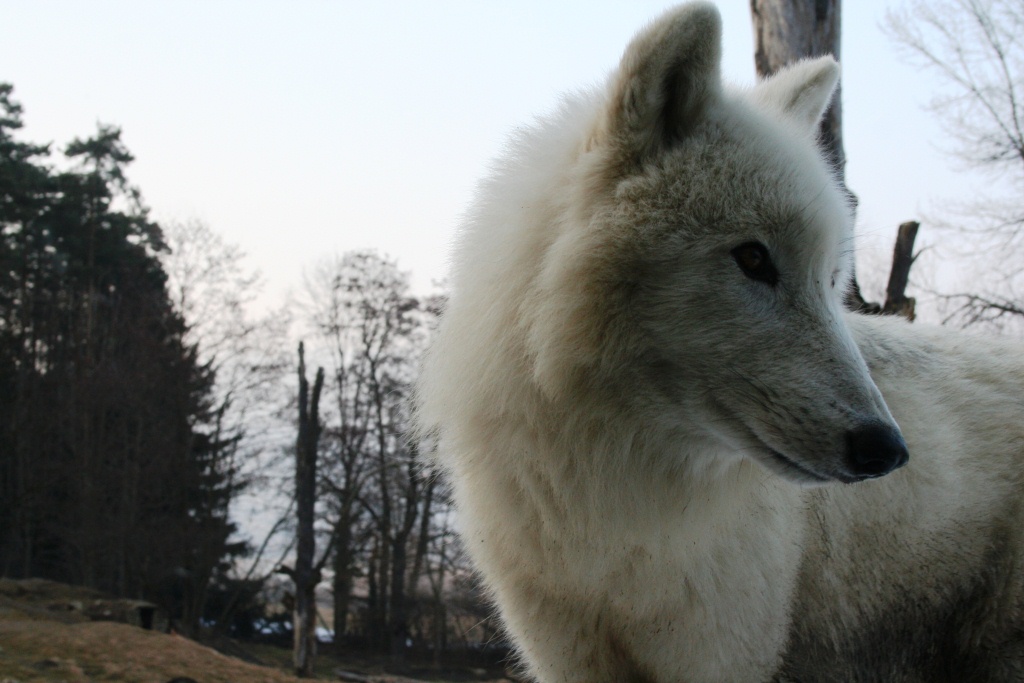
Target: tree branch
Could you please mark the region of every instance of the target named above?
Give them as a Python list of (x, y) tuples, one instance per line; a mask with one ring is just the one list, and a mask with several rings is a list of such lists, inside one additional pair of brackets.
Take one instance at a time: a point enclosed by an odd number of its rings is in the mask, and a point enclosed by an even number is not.
[(885, 314), (902, 315), (912, 322), (915, 318), (915, 309), (916, 299), (905, 296), (905, 291), (908, 283), (910, 269), (917, 257), (913, 253), (914, 244), (920, 224), (915, 221), (909, 221), (900, 225), (894, 247), (893, 260), (886, 292), (886, 300), (881, 312)]

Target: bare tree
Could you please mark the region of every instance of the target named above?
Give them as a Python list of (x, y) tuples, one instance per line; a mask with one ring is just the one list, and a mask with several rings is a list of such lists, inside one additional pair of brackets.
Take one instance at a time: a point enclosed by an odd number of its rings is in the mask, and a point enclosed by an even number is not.
[(306, 279), (310, 319), (332, 357), (333, 381), (328, 389), (335, 399), (331, 424), (327, 429), (321, 484), (327, 496), (334, 553), (335, 632), (339, 639), (345, 632), (350, 597), (356, 575), (366, 576), (369, 591), (367, 633), (374, 646), (391, 651), (394, 665), (402, 664), (409, 634), (410, 599), (423, 569), (426, 547), (421, 540), (425, 527), (429, 533), (434, 487), (407, 436), (408, 398), (418, 360), (435, 307), (409, 294), (408, 277), (390, 259), (365, 250), (324, 261)]
[(199, 361), (213, 372), (216, 382), (218, 428), (225, 434), (244, 434), (246, 457), (250, 462), (255, 451), (263, 450), (264, 435), (260, 432), (273, 424), (266, 412), (278, 403), (277, 393), (289, 365), (283, 352), (290, 318), (286, 311), (272, 311), (256, 315), (257, 297), (263, 285), (261, 274), (246, 267), (244, 252), (237, 246), (227, 242), (207, 224), (199, 220), (167, 223), (163, 228), (163, 236), (168, 248), (161, 261), (167, 273), (169, 296), (186, 323), (184, 343), (199, 348)]
[(944, 226), (966, 235), (965, 250), (968, 255), (985, 256), (984, 267), (971, 287), (984, 287), (983, 291), (956, 293), (945, 297), (954, 307), (949, 317), (966, 324), (1024, 318), (1024, 299), (1018, 292), (1024, 285), (1024, 269), (1016, 258), (1024, 244), (1024, 203), (1019, 192), (1024, 180), (1024, 0), (931, 0), (914, 2), (906, 9), (888, 14), (886, 26), (889, 33), (913, 61), (939, 77), (945, 89), (929, 103), (953, 145), (948, 152), (967, 167), (983, 171), (1012, 191), (1002, 196), (985, 193), (969, 201), (948, 208), (955, 218)]
[[(163, 225), (163, 239), (168, 248), (159, 256), (167, 275), (168, 296), (185, 323), (182, 341), (186, 347), (195, 349), (197, 360), (214, 382), (209, 408), (211, 444), (219, 444), (217, 469), (232, 478), (228, 485), (260, 483), (265, 490), (274, 468), (267, 467), (267, 459), (280, 457), (279, 438), (273, 430), (280, 422), (274, 418), (288, 365), (284, 353), (289, 317), (286, 312), (273, 311), (260, 315), (255, 312), (262, 281), (259, 273), (247, 267), (244, 251), (227, 242), (207, 224), (196, 219)], [(257, 568), (256, 562), (246, 572), (235, 564), (223, 571), (221, 590), (231, 591), (218, 624), (229, 624), (230, 611), (248, 588)], [(183, 623), (198, 623), (209, 597), (205, 588), (211, 581), (192, 581), (204, 590), (185, 592)], [(242, 515), (254, 513), (250, 496)], [(263, 496), (266, 505), (277, 504), (276, 497)], [(232, 512), (237, 514), (240, 500), (232, 500)], [(275, 564), (260, 571), (277, 568)]]
[[(333, 580), (335, 641), (340, 647), (347, 630), (347, 620), (354, 579), (359, 570), (356, 566), (365, 514), (361, 501), (372, 464), (366, 454), (373, 437), (370, 385), (375, 382), (374, 367), (383, 351), (378, 347), (378, 337), (365, 328), (370, 324), (367, 318), (373, 307), (363, 305), (360, 294), (364, 279), (353, 256), (321, 261), (306, 279), (309, 319), (331, 357), (332, 377), (330, 391), (334, 399), (333, 423), (326, 428), (327, 449), (322, 467), (322, 485), (326, 494), (334, 543)], [(375, 363), (366, 367), (368, 360)]]

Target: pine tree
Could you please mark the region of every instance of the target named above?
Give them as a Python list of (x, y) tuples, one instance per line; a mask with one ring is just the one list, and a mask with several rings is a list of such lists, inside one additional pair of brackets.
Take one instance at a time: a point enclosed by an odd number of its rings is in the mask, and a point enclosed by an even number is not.
[(224, 572), (225, 560), (245, 547), (229, 541), (235, 530), (227, 515), (228, 505), (243, 484), (230, 457), (234, 436), (220, 434), (211, 400), (216, 375), (198, 361), (198, 349), (185, 343), (185, 323), (168, 296), (167, 277), (158, 257), (165, 248), (159, 226), (150, 219), (139, 190), (128, 183), (126, 170), (132, 159), (116, 127), (101, 125), (95, 136), (72, 141), (63, 151), (72, 169), (58, 172), (46, 165), (50, 147), (16, 141), (22, 113), (9, 85), (0, 85), (0, 476), (0, 573), (11, 576), (38, 576), (91, 586), (122, 596), (155, 598), (169, 608), (185, 632), (197, 628), (211, 581)]

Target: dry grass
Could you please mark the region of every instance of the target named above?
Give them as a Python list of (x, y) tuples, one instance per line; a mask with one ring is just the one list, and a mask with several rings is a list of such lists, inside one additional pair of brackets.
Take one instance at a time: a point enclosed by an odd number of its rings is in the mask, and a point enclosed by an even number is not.
[(0, 619), (0, 681), (87, 683), (105, 681), (129, 683), (164, 683), (178, 676), (192, 677), (201, 683), (227, 683), (247, 681), (254, 683), (297, 683), (299, 679), (274, 669), (249, 664), (223, 655), (182, 637), (143, 630), (129, 625), (106, 622), (69, 624), (33, 619), (16, 620)]
[[(166, 683), (178, 677), (187, 677), (199, 683), (298, 683), (301, 679), (289, 674), (290, 652), (269, 646), (245, 646), (246, 653), (271, 666), (260, 666), (227, 656), (187, 638), (108, 621), (91, 621), (71, 605), (82, 605), (102, 597), (94, 591), (41, 580), (15, 581), (0, 579), (0, 683)], [(342, 661), (325, 654), (316, 659), (316, 675), (320, 680), (339, 680), (333, 672), (340, 668), (365, 672), (372, 683), (420, 683), (414, 680), (385, 675), (379, 661), (354, 659)]]

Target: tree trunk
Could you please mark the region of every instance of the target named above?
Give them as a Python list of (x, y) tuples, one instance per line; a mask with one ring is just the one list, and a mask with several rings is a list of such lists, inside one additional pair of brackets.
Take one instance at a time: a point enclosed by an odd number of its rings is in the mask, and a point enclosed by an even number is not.
[(423, 573), (423, 567), (430, 540), (431, 526), (433, 520), (434, 494), (438, 480), (437, 476), (432, 473), (427, 476), (426, 487), (423, 494), (420, 518), (420, 525), (415, 553), (406, 593), (411, 596), (415, 596), (420, 578)]
[(367, 569), (368, 597), (367, 622), (366, 626), (367, 632), (367, 638), (372, 648), (380, 648), (385, 628), (381, 615), (381, 604), (383, 599), (381, 595), (380, 585), (380, 545), (381, 541), (379, 537), (375, 537)]
[[(392, 665), (396, 667), (404, 666), (409, 631), (408, 620), (408, 604), (411, 593), (406, 592), (406, 582), (412, 580), (407, 576), (409, 543), (420, 511), (420, 475), (414, 449), (406, 466), (406, 479), (404, 512), (400, 527), (395, 531), (392, 552), (392, 586), (391, 590), (390, 631), (391, 636), (390, 651)], [(414, 565), (422, 561), (414, 556)], [(430, 511), (424, 510), (425, 514)]]
[(335, 650), (340, 653), (343, 649), (344, 637), (347, 633), (347, 621), (353, 584), (352, 568), (353, 558), (351, 520), (349, 515), (342, 515), (338, 520), (335, 531), (336, 537), (336, 544), (334, 558), (334, 567), (333, 590), (334, 614), (333, 621)]
[(305, 373), (304, 348), (301, 342), (299, 348), (299, 421), (296, 451), (296, 498), (298, 522), (296, 563), (293, 577), (295, 585), (294, 636), (294, 664), (297, 675), (301, 677), (312, 677), (316, 643), (315, 629), (316, 619), (315, 589), (319, 579), (319, 572), (314, 569), (315, 540), (314, 533), (314, 512), (316, 497), (316, 470), (317, 448), (321, 428), (318, 415), (319, 401), (324, 379), (323, 368), (318, 369), (311, 396)]
[(407, 606), (405, 591), (405, 578), (407, 563), (407, 538), (404, 534), (398, 533), (393, 543), (392, 557), (391, 592), (390, 599), (391, 603), (389, 612), (390, 660), (392, 667), (400, 670), (405, 664), (406, 641), (408, 637)]
[(447, 629), (446, 606), (444, 595), (447, 542), (447, 522), (440, 535), (440, 545), (437, 569), (436, 580), (430, 573), (428, 568), (428, 576), (431, 580), (431, 585), (434, 605), (432, 631), (433, 635), (433, 663), (438, 667), (441, 663), (442, 654), (447, 648)]

